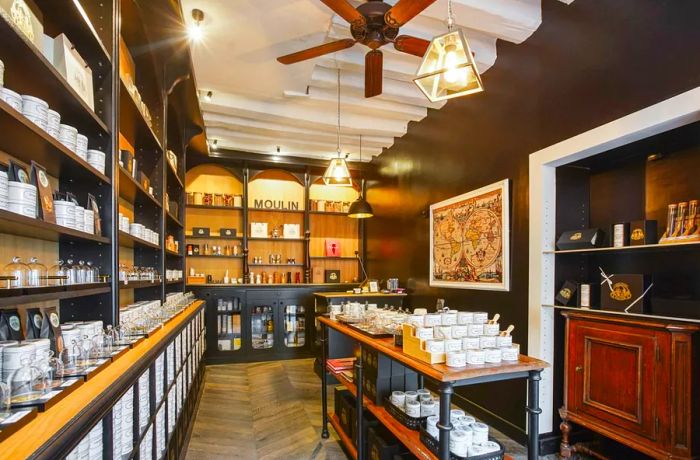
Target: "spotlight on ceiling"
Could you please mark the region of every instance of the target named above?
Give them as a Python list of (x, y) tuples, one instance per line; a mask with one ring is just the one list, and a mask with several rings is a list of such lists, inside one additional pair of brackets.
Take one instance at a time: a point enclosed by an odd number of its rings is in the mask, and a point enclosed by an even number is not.
[(193, 21), (188, 28), (188, 35), (191, 41), (198, 42), (202, 40), (204, 34), (202, 24), (204, 20), (204, 13), (202, 10), (194, 8), (191, 12), (192, 17)]
[(213, 139), (209, 142), (210, 145), (210, 149), (215, 151), (216, 150), (217, 150), (218, 145), (218, 141), (217, 139)]
[(206, 102), (211, 102), (213, 97), (213, 92), (211, 91), (207, 91), (204, 96), (205, 103)]

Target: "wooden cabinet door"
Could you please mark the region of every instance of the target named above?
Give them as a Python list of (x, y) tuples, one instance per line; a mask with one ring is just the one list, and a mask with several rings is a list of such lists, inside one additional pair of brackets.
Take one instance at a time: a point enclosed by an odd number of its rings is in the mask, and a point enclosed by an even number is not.
[(614, 430), (622, 429), (656, 441), (658, 434), (658, 406), (665, 404), (658, 399), (667, 389), (660, 388), (657, 379), (658, 336), (652, 332), (631, 327), (603, 325), (599, 323), (575, 320), (570, 323), (567, 362), (567, 406), (576, 413), (597, 419)]

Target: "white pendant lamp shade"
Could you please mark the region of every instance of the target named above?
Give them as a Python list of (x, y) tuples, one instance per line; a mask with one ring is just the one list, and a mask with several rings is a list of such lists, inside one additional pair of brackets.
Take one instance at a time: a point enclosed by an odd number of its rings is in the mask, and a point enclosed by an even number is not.
[(431, 42), (419, 68), (414, 81), (430, 101), (434, 102), (475, 93), (483, 91), (483, 86), (473, 55), (461, 30), (453, 30), (445, 34), (435, 37)]

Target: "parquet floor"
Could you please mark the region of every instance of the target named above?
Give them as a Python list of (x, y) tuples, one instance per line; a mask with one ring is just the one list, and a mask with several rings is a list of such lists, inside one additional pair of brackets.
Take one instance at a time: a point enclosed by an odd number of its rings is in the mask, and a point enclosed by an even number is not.
[[(323, 441), (320, 436), (321, 417), (320, 381), (313, 371), (313, 359), (305, 359), (257, 363), (208, 366), (204, 390), (186, 454), (186, 460), (217, 460), (221, 459), (272, 460), (345, 460), (346, 456), (337, 441), (337, 436), (329, 425), (331, 438)], [(329, 392), (329, 407), (333, 407), (332, 392)]]

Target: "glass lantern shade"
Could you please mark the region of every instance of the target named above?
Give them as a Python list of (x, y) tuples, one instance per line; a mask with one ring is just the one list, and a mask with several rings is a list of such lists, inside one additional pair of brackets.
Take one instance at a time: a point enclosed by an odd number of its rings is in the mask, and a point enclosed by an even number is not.
[(339, 157), (331, 160), (329, 165), (323, 175), (323, 180), (326, 185), (352, 187), (352, 180), (345, 158)]
[(432, 103), (483, 91), (483, 85), (474, 58), (467, 42), (461, 30), (456, 30), (434, 38), (424, 56), (414, 81), (420, 89)]

